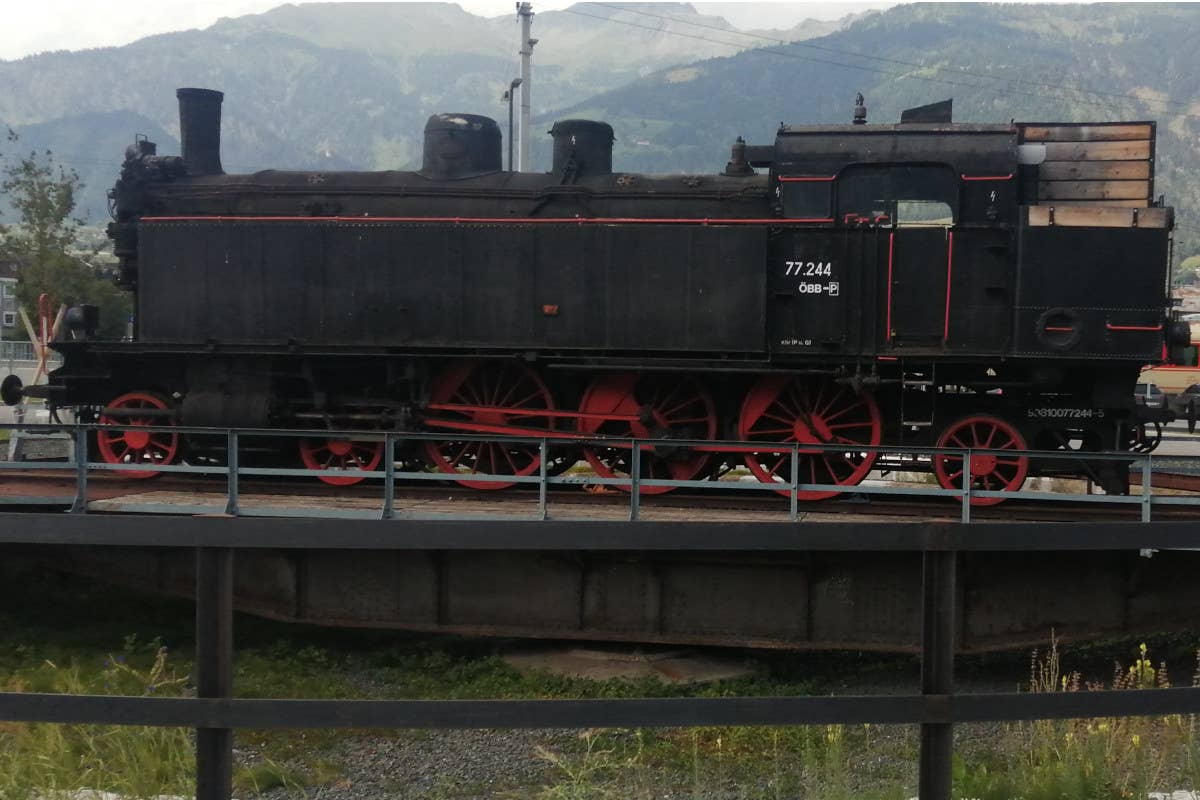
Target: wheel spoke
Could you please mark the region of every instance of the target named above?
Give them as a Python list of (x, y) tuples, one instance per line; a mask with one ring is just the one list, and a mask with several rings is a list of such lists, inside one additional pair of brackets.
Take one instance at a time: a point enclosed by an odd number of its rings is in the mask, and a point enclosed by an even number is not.
[(510, 385), (505, 395), (497, 400), (496, 405), (504, 407), (509, 405), (508, 401), (511, 399), (512, 395), (516, 392), (520, 385), (519, 383), (514, 383)]
[[(816, 413), (824, 419), (831, 409), (835, 408), (845, 392), (840, 389), (832, 395), (828, 403)], [(844, 408), (844, 411), (861, 404), (860, 400)]]
[(512, 474), (519, 474), (521, 470), (505, 447), (502, 452), (512, 470)]
[(462, 458), (472, 447), (473, 443), (469, 442), (464, 444), (462, 448), (454, 458), (450, 462), (451, 466), (456, 467), (458, 466)]
[(983, 449), (991, 449), (993, 440), (998, 430), (994, 425), (989, 431), (986, 440), (983, 444)]
[(830, 459), (829, 456), (822, 454), (821, 459), (831, 479), (831, 482), (835, 483), (839, 482), (838, 473)]
[[(703, 408), (703, 399), (696, 397), (691, 397), (676, 405), (667, 410), (659, 412), (665, 418), (670, 419), (673, 414), (681, 409), (683, 409), (692, 404), (700, 404)], [(702, 417), (701, 419), (707, 419), (707, 417)]]
[[(525, 408), (527, 403), (532, 400), (541, 396), (541, 391), (540, 388), (533, 391), (533, 392), (525, 397), (520, 401), (509, 407), (521, 408)], [(541, 406), (535, 406), (535, 408), (541, 409)]]
[[(866, 404), (859, 400), (853, 404), (845, 407), (830, 415), (821, 415), (823, 420), (828, 424), (839, 419), (852, 411), (862, 408), (866, 409)], [(858, 422), (857, 424), (871, 424), (871, 420), (867, 419)]]

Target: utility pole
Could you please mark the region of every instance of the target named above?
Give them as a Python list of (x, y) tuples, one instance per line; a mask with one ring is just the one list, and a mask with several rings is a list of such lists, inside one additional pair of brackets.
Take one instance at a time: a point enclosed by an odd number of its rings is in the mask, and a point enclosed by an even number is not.
[(531, 2), (517, 2), (516, 7), (521, 23), (521, 46), (520, 50), (521, 62), (520, 91), (521, 89), (518, 161), (517, 171), (528, 171), (530, 167), (530, 120), (531, 98), (531, 61), (533, 48), (539, 40), (530, 37), (533, 14)]

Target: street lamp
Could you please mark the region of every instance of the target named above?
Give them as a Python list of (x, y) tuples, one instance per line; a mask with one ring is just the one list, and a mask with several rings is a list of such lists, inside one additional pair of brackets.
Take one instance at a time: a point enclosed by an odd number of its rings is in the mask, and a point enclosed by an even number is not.
[(513, 148), (514, 126), (513, 107), (515, 95), (515, 90), (519, 87), (522, 82), (522, 78), (515, 78), (511, 81), (509, 89), (503, 94), (502, 101), (508, 101), (508, 170), (511, 172), (513, 168)]

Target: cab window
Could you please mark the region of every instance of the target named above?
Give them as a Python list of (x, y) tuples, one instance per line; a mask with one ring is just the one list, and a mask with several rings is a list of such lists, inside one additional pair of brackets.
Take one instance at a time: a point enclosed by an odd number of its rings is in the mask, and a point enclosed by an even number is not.
[(882, 218), (896, 225), (950, 226), (955, 222), (958, 208), (958, 185), (954, 172), (946, 166), (932, 165), (856, 165), (844, 169), (837, 181), (837, 219), (844, 222), (865, 219), (875, 221)]
[(784, 217), (793, 219), (829, 220), (831, 216), (833, 179), (788, 178), (783, 176), (780, 183)]

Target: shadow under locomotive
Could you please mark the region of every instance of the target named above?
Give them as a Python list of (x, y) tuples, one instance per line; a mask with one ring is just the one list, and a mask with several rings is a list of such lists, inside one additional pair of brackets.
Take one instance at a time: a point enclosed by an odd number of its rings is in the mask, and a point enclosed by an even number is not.
[[(993, 450), (1137, 450), (1164, 412), (1134, 406), (1138, 371), (1190, 337), (1170, 316), (1169, 259), (1173, 212), (1153, 197), (1154, 123), (953, 124), (948, 103), (912, 109), (895, 125), (865, 124), (865, 108), (852, 125), (781, 126), (772, 146), (736, 145), (722, 174), (652, 175), (612, 172), (613, 129), (603, 123), (574, 119), (556, 123), (552, 170), (536, 174), (501, 170), (501, 130), (488, 118), (460, 113), (430, 117), (421, 171), (223, 173), (219, 158), (221, 92), (179, 89), (183, 156), (162, 156), (144, 139), (129, 148), (113, 195), (114, 221), (109, 227), (123, 282), (137, 297), (133, 341), (103, 341), (92, 336), (94, 308), (68, 311), (68, 334), (53, 345), (65, 358), (44, 392), (54, 407), (75, 407), (84, 422), (147, 426), (312, 428), (295, 453), (270, 449), (258, 456), (319, 469), (374, 470), (383, 458), (383, 444), (320, 431), (426, 431), (445, 435), (404, 454), (477, 489), (495, 489), (542, 470), (537, 447), (462, 436), (577, 436), (581, 447), (546, 467), (556, 473), (583, 459), (602, 477), (640, 476), (684, 480), (711, 478), (741, 464), (766, 483), (791, 481), (790, 448), (801, 444), (801, 482), (853, 487), (876, 467), (873, 444)], [(1014, 452), (930, 462), (942, 487), (1006, 491), (1055, 468)], [(96, 434), (97, 450), (108, 463), (158, 466), (207, 455), (184, 434), (115, 430)], [(1110, 493), (1128, 492), (1127, 466), (1112, 460), (1091, 476)], [(744, 442), (741, 448), (672, 447), (672, 439)], [(637, 451), (604, 438), (655, 441)], [(24, 392), (9, 383), (4, 399), (18, 401)], [(802, 499), (829, 498), (835, 491), (810, 491)]]

